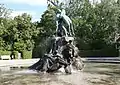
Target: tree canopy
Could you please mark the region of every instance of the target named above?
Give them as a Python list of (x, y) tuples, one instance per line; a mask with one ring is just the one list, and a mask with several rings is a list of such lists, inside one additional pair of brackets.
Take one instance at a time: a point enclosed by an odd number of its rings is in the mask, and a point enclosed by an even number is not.
[[(120, 5), (119, 0), (118, 1), (114, 0), (101, 0), (101, 2), (97, 3), (98, 2), (91, 3), (90, 0), (67, 0), (65, 4), (60, 4), (66, 11), (68, 16), (72, 19), (74, 27), (76, 37), (79, 44), (84, 43), (84, 45), (81, 45), (81, 49), (100, 49), (104, 48), (109, 45), (113, 45), (115, 41), (115, 36), (120, 33)], [(55, 33), (56, 27), (55, 17), (56, 15), (56, 7), (52, 5), (49, 5), (47, 9), (43, 14), (39, 22), (32, 22), (32, 16), (26, 13), (24, 13), (15, 17), (14, 18), (14, 19), (9, 18), (9, 17), (11, 10), (8, 9), (3, 6), (5, 5), (0, 4), (0, 50), (15, 50), (19, 51), (26, 50), (31, 50), (36, 46), (41, 44), (42, 45), (43, 45), (43, 41), (53, 34)], [(55, 0), (55, 3), (58, 3), (58, 0)], [(86, 45), (87, 47), (84, 46)]]
[(78, 38), (84, 42), (88, 44), (89, 44), (91, 49), (100, 49), (107, 45), (108, 44), (113, 44), (114, 42), (115, 37), (116, 33), (118, 33), (119, 26), (118, 26), (120, 22), (119, 23), (119, 18), (120, 8), (118, 4), (117, 2), (116, 4), (116, 0), (101, 0), (101, 2), (99, 3), (92, 3), (88, 0), (69, 0), (69, 3), (67, 2), (66, 10), (69, 15), (72, 19), (74, 24), (74, 28), (76, 35), (77, 39)]

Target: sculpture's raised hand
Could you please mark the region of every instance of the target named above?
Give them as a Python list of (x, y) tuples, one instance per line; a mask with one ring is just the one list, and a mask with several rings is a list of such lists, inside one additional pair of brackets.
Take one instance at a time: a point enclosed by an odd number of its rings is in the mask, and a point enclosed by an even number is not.
[(52, 0), (46, 0), (51, 3), (55, 6), (58, 7), (57, 3), (56, 5)]

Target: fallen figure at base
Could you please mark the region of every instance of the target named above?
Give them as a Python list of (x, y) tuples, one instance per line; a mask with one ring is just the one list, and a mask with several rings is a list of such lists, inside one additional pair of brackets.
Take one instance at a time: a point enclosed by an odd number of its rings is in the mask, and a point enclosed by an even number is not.
[(76, 58), (74, 58), (74, 60), (70, 63), (69, 63), (63, 58), (59, 55), (45, 54), (38, 62), (28, 68), (34, 70), (35, 70), (39, 72), (39, 71), (42, 72), (48, 72), (48, 73), (57, 71), (61, 68), (63, 67), (65, 71), (67, 74), (71, 74), (71, 69), (70, 65), (74, 65), (72, 66), (78, 69), (76, 70), (81, 70), (83, 67), (83, 63), (81, 63), (81, 59), (79, 63), (79, 59), (76, 63)]
[[(46, 72), (50, 73), (48, 72), (53, 72), (57, 71), (61, 68), (63, 67), (66, 73), (71, 74), (71, 66), (72, 66), (77, 70), (81, 70), (84, 66), (84, 65), (79, 55), (78, 56), (79, 52), (79, 48), (78, 50), (77, 46), (72, 45), (72, 41), (70, 40), (69, 42), (67, 41), (63, 38), (62, 42), (62, 46), (60, 46), (59, 50), (57, 46), (57, 50), (56, 48), (53, 52), (54, 53), (49, 53), (44, 55), (38, 62), (28, 68), (31, 69), (36, 70), (42, 72)], [(56, 45), (58, 46), (60, 45)]]
[(47, 73), (52, 72), (59, 70), (62, 66), (63, 68), (64, 66), (66, 73), (72, 73), (68, 70), (67, 72), (68, 64), (66, 61), (65, 62), (63, 58), (60, 58), (62, 57), (58, 55), (46, 54), (38, 61), (38, 62), (28, 68), (34, 70), (35, 70), (43, 72), (49, 72)]

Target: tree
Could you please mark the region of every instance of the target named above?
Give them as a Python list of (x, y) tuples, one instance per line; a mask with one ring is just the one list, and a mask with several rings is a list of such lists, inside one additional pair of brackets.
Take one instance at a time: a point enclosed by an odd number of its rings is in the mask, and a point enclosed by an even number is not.
[(46, 10), (42, 16), (41, 21), (38, 23), (37, 28), (39, 29), (39, 33), (36, 39), (35, 40), (35, 46), (33, 50), (33, 54), (32, 52), (33, 55), (33, 58), (39, 57), (43, 56), (47, 49), (50, 36), (51, 36), (55, 33), (56, 29), (56, 14), (55, 10), (56, 12), (56, 7), (52, 6), (54, 5), (49, 5), (47, 10)]
[(0, 18), (8, 18), (11, 12), (12, 12), (11, 9), (7, 9), (4, 5), (5, 4), (0, 4)]
[(23, 50), (32, 50), (34, 46), (34, 41), (33, 36), (34, 38), (37, 34), (37, 29), (35, 24), (33, 22), (32, 24), (31, 17), (31, 16), (25, 13), (23, 13), (20, 17), (20, 15), (15, 17), (14, 19), (16, 23), (17, 21), (17, 36), (18, 34), (17, 39), (17, 43), (16, 41), (15, 46), (16, 50), (20, 51)]
[(112, 44), (114, 40), (114, 36), (117, 28), (118, 20), (117, 20), (119, 13), (119, 9), (117, 4), (116, 6), (116, 2), (112, 0), (101, 0), (101, 3), (97, 3), (91, 4), (89, 0), (70, 0), (69, 4), (66, 7), (67, 12), (71, 17), (73, 21), (76, 35), (77, 39), (78, 38), (87, 44), (89, 44), (91, 47), (91, 49), (99, 49), (103, 48), (108, 44)]
[(53, 35), (53, 31), (54, 33), (56, 28), (55, 19), (55, 15), (56, 17), (55, 12), (52, 8), (48, 8), (48, 10), (46, 10), (42, 16), (40, 24), (40, 27), (42, 27), (41, 32), (42, 36), (45, 37), (49, 37), (52, 33)]
[(6, 36), (7, 29), (9, 24), (8, 24), (10, 19), (9, 16), (11, 12), (11, 10), (6, 8), (3, 4), (0, 4), (0, 50), (4, 50), (8, 48), (7, 47), (5, 40), (4, 40)]

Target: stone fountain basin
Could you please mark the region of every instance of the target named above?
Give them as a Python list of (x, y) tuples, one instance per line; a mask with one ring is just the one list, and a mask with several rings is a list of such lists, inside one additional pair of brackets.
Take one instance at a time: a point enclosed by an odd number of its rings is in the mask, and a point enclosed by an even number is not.
[(7, 69), (3, 71), (0, 71), (0, 85), (31, 85), (119, 85), (120, 81), (120, 68), (119, 64), (105, 63), (85, 63), (85, 67), (82, 71), (78, 71), (74, 72), (70, 75), (66, 75), (64, 72), (50, 73), (45, 73), (45, 74), (31, 70), (29, 70), (26, 68), (13, 68)]

